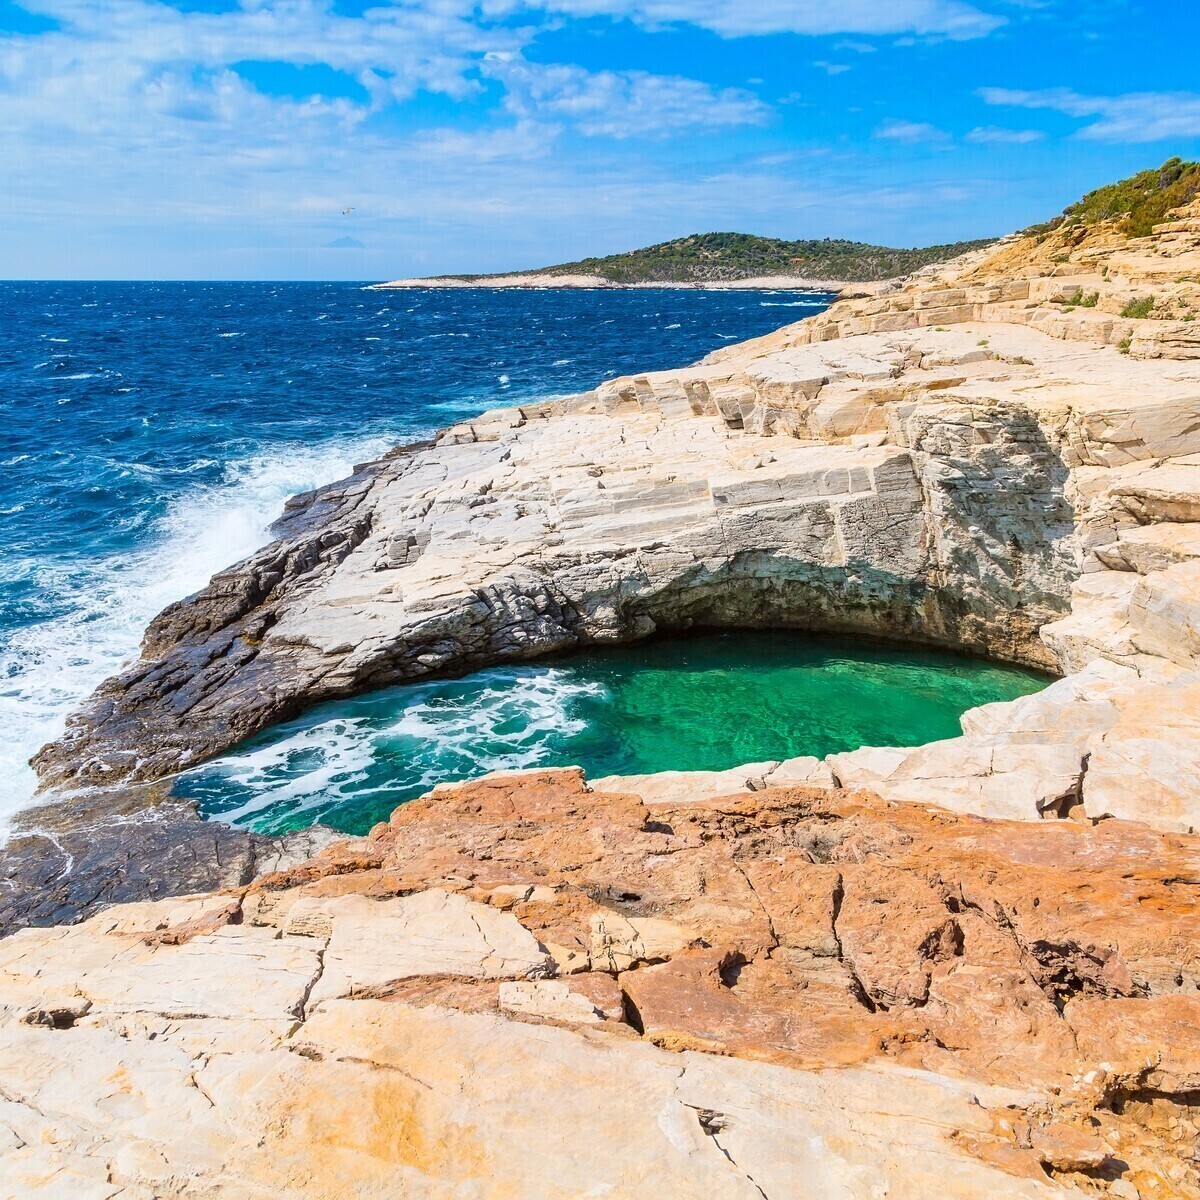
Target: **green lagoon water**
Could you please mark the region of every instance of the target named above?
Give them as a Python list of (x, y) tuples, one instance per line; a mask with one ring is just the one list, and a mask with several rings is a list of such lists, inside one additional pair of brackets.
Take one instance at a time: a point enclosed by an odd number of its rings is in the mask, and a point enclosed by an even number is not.
[(1033, 693), (1049, 682), (1042, 674), (940, 652), (789, 632), (728, 632), (589, 653), (535, 664), (485, 670), (462, 679), (398, 687), (315, 709), (301, 719), (274, 728), (233, 752), (180, 777), (175, 792), (198, 799), (205, 814), (273, 833), (321, 822), (358, 834), (437, 782), (464, 779), (492, 770), (579, 764), (592, 776), (677, 770), (719, 770), (750, 762), (852, 750), (864, 745), (914, 745), (957, 735), (960, 715), (971, 707)]

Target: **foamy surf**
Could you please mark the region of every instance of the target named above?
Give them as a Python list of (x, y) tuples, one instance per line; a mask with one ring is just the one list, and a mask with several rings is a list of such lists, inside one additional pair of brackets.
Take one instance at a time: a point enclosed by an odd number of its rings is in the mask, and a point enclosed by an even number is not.
[(421, 684), (342, 702), (335, 716), (317, 714), (283, 726), (266, 743), (226, 755), (182, 775), (180, 785), (187, 794), (202, 799), (226, 821), (271, 831), (317, 821), (343, 804), (399, 803), (441, 783), (465, 780), (494, 771), (526, 769), (551, 763), (565, 740), (583, 732), (587, 724), (579, 708), (585, 700), (605, 698), (608, 689), (600, 681), (581, 679), (570, 668), (529, 666), (488, 669), (466, 680)]
[(148, 531), (141, 550), (67, 564), (11, 559), (0, 568), (7, 580), (35, 579), (42, 594), (53, 598), (54, 616), (11, 632), (0, 649), (0, 839), (4, 836), (13, 815), (31, 801), (37, 781), (27, 759), (42, 745), (60, 735), (66, 718), (99, 684), (136, 656), (143, 630), (157, 611), (203, 586), (214, 572), (246, 556), (268, 539), (267, 530), (288, 497), (347, 475), (354, 464), (384, 451), (392, 440), (381, 438), (366, 442), (342, 440), (315, 446), (289, 445), (270, 447), (229, 464), (220, 485), (187, 492)]

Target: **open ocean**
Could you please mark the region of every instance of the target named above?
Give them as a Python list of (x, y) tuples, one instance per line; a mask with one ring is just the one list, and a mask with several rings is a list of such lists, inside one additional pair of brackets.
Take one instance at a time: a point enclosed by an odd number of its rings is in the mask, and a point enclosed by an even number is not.
[(483, 409), (582, 391), (615, 374), (688, 364), (721, 345), (754, 336), (821, 310), (829, 299), (811, 294), (664, 290), (612, 291), (374, 291), (343, 283), (0, 283), (0, 546), (0, 822), (29, 801), (35, 781), (26, 759), (60, 730), (66, 713), (136, 653), (141, 631), (153, 615), (262, 543), (286, 496), (338, 478), (355, 463)]

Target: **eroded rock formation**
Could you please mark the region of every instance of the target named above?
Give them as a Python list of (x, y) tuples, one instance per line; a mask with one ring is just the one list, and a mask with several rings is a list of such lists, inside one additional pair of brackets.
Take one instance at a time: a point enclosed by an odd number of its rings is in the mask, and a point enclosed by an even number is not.
[[(272, 544), (153, 622), (138, 663), (105, 685), (37, 764), (47, 785), (103, 784), (85, 810), (43, 809), (7, 851), (6, 925), (73, 921), (115, 900), (201, 890), (199, 897), (111, 907), (76, 926), (23, 930), (0, 942), (0, 1192), (56, 1196), (479, 1196), (1044, 1197), (1200, 1198), (1200, 862), (1200, 341), (1200, 205), (1138, 240), (1111, 226), (1071, 226), (1001, 245), (681, 370), (623, 379), (565, 401), (485, 414), (291, 503)], [(205, 825), (151, 783), (311, 703), (388, 683), (700, 625), (786, 625), (916, 639), (1048, 668), (1062, 676), (1038, 695), (965, 713), (961, 738), (729, 770), (594, 780), (564, 770), (435, 790), (362, 839), (289, 847)]]
[[(1200, 207), (1134, 242), (1104, 225), (1009, 241), (878, 296), (844, 300), (822, 315), (714, 355), (695, 368), (617, 380), (581, 397), (487, 414), (363, 468), (349, 480), (293, 501), (277, 530), (281, 539), (160, 616), (147, 632), (140, 662), (107, 684), (36, 763), (47, 784), (101, 784), (168, 775), (314, 703), (386, 684), (697, 625), (777, 625), (903, 637), (1046, 667), (1070, 677), (1050, 698), (969, 715), (964, 738), (908, 753), (867, 751), (833, 765), (838, 780), (1006, 817), (1061, 815), (1080, 803), (1090, 816), (1122, 815), (1180, 831), (1200, 825), (1200, 739), (1196, 731), (1199, 541), (1190, 531), (1200, 509), (1200, 349), (1194, 343)], [(1120, 317), (1131, 296), (1151, 286), (1176, 320)]]
[(1, 1192), (17, 1195), (136, 1197), (577, 1197), (582, 1195), (781, 1198), (1200, 1196), (1200, 963), (1194, 929), (1199, 839), (1130, 826), (993, 822), (847, 791), (775, 787), (744, 796), (647, 803), (637, 795), (587, 789), (579, 771), (554, 771), (443, 789), (397, 810), (390, 823), (247, 888), (182, 901), (115, 907), (77, 927), (26, 931), (0, 942)]

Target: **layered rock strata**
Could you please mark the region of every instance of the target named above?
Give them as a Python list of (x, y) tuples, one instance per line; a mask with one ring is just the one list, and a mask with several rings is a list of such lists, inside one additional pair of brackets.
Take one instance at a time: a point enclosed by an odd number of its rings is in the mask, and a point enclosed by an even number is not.
[[(137, 664), (105, 686), (37, 762), (48, 785), (102, 787), (31, 816), (7, 858), (6, 924), (66, 922), (130, 896), (205, 895), (109, 908), (76, 926), (24, 930), (0, 941), (0, 1194), (87, 1197), (489, 1196), (1038, 1197), (1200, 1198), (1200, 861), (1200, 350), (1193, 317), (1200, 288), (1200, 205), (1136, 242), (1104, 225), (1015, 240), (680, 370), (623, 379), (564, 401), (486, 414), (290, 503), (274, 543), (154, 621)], [(701, 625), (778, 625), (913, 639), (1045, 667), (1062, 677), (1037, 695), (965, 713), (962, 736), (932, 745), (587, 782), (575, 770), (440, 788), (362, 838), (312, 851), (209, 825), (152, 782), (314, 702), (390, 683)]]
[(397, 682), (699, 625), (792, 626), (922, 639), (1051, 667), (1054, 658), (1036, 635), (1040, 625), (1065, 614), (1075, 568), (1074, 529), (1059, 455), (1024, 408), (945, 402), (941, 385), (967, 374), (1008, 373), (961, 334), (949, 333), (924, 352), (874, 337), (849, 356), (822, 349), (810, 354), (797, 390), (838, 373), (849, 393), (887, 391), (907, 372), (939, 394), (936, 403), (904, 411), (894, 434), (831, 444), (734, 428), (714, 411), (694, 413), (678, 379), (648, 381), (644, 407), (611, 390), (559, 404), (496, 412), (365, 468), (352, 480), (298, 501), (279, 532), (301, 527), (156, 619), (146, 634), (141, 663), (104, 687), (62, 742), (38, 756), (46, 781), (94, 783), (161, 776), (218, 751), (311, 703)]
[(579, 771), (555, 771), (443, 789), (397, 810), (389, 823), (250, 887), (179, 901), (116, 907), (76, 927), (25, 931), (0, 942), (0, 1045), (5, 1063), (0, 1114), (0, 1194), (69, 1197), (435, 1197), (722, 1196), (777, 1200), (895, 1197), (1200, 1197), (1200, 978), (1194, 909), (1200, 840), (1113, 821), (1097, 825), (994, 822), (844, 791), (770, 787), (753, 795), (646, 803), (636, 795), (588, 789)]
[[(892, 293), (843, 301), (822, 315), (714, 355), (695, 368), (616, 380), (580, 397), (486, 414), (363, 468), (349, 480), (291, 502), (274, 542), (153, 622), (137, 665), (105, 686), (36, 763), (47, 784), (74, 785), (164, 777), (316, 702), (388, 684), (696, 626), (784, 626), (912, 639), (1047, 668), (1069, 678), (1045, 697), (968, 716), (962, 739), (914, 751), (865, 752), (830, 763), (838, 781), (1006, 817), (1058, 816), (1081, 804), (1090, 817), (1120, 815), (1183, 831), (1200, 824), (1200, 739), (1196, 734), (1199, 540), (1190, 532), (1200, 513), (1200, 357), (1189, 318), (1200, 289), (1200, 207), (1135, 242), (1104, 226), (1009, 242), (924, 274)], [(1151, 285), (1174, 320), (1114, 316)]]

